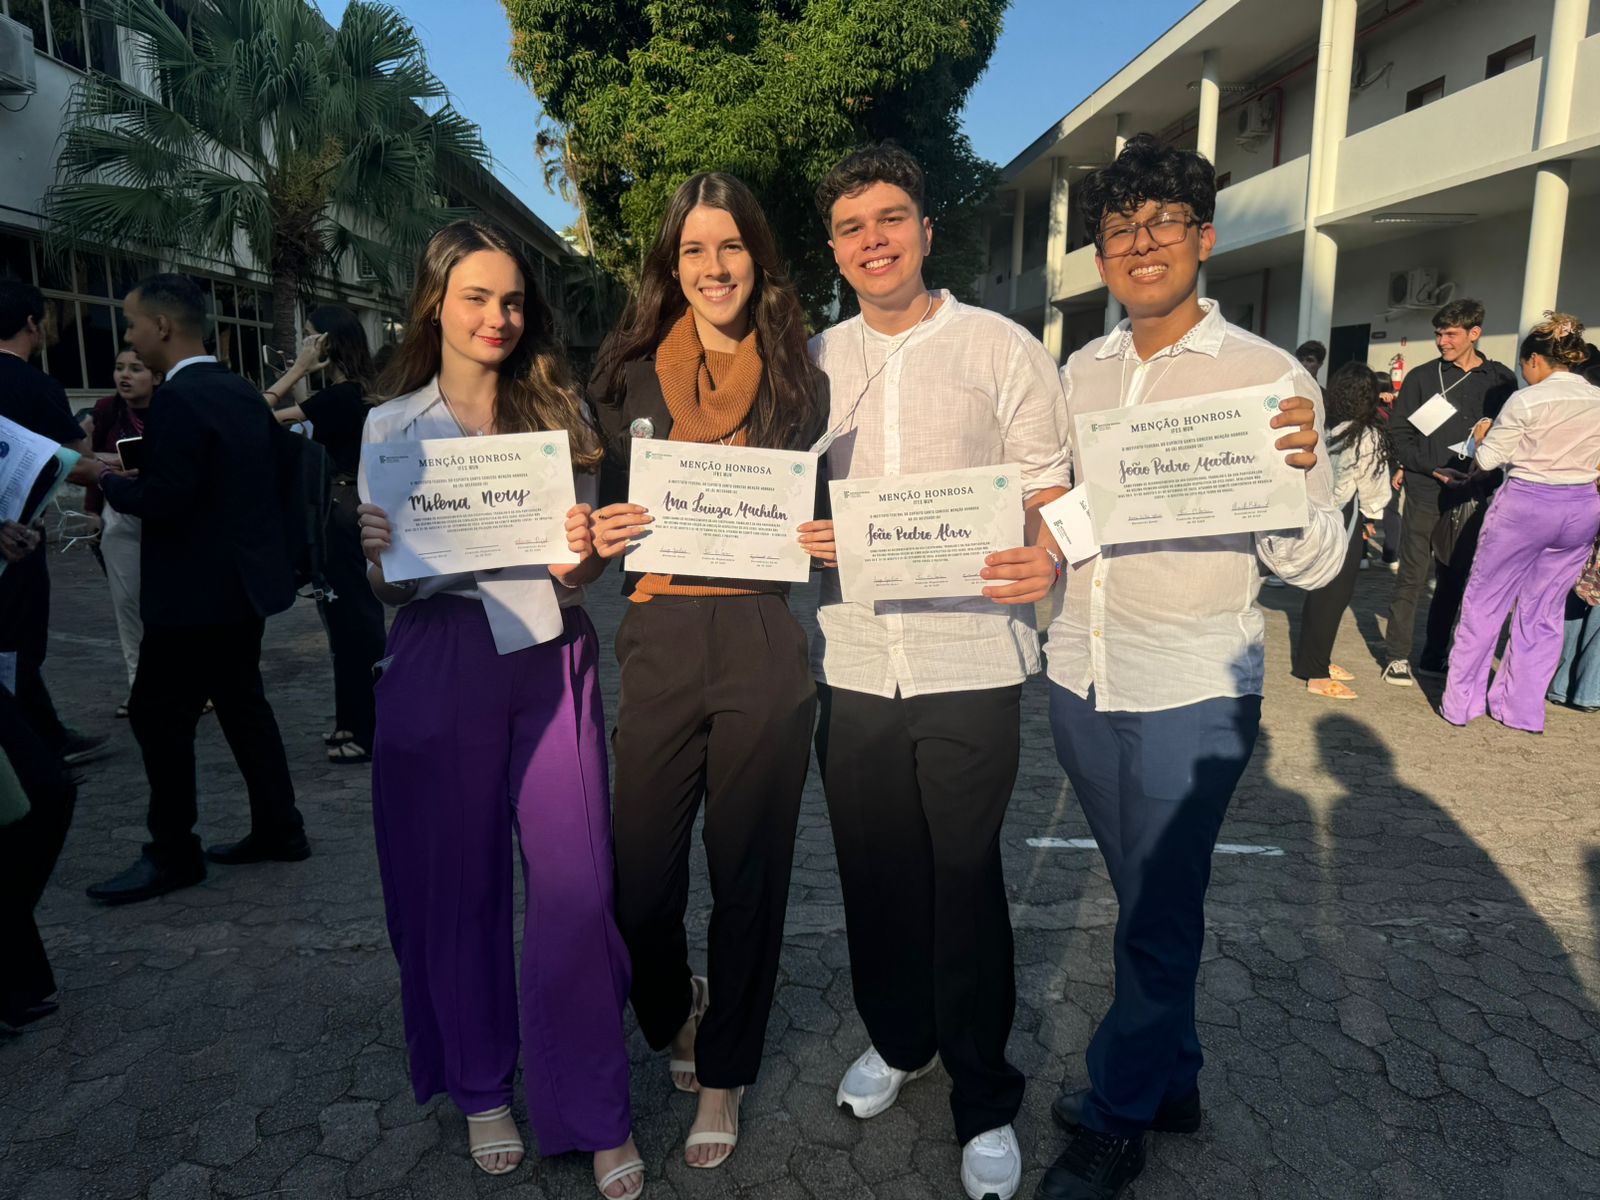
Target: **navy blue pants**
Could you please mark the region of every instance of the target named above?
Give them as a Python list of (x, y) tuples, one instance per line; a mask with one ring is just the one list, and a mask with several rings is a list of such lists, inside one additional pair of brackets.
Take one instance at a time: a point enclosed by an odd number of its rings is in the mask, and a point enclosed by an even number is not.
[(1195, 1091), (1203, 1057), (1195, 1024), (1195, 993), (1204, 929), (1204, 901), (1215, 843), (1231, 796), (1251, 756), (1259, 728), (1261, 697), (1220, 698), (1155, 712), (1096, 712), (1093, 702), (1052, 683), (1049, 707), (1055, 746), (1107, 866), (1120, 906), (1114, 938), (1115, 995), (1085, 1054), (1092, 1092), (1084, 1108), (1085, 1126), (1124, 1137), (1146, 1130), (1163, 1101), (1182, 1099)]

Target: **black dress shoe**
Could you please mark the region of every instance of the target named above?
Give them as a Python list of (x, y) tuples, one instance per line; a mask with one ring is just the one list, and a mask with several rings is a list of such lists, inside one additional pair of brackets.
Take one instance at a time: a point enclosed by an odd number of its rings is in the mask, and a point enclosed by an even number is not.
[(79, 765), (91, 759), (105, 747), (108, 741), (108, 737), (87, 735), (69, 730), (66, 734), (60, 750), (63, 761), (69, 765)]
[[(1156, 1112), (1150, 1127), (1152, 1132), (1185, 1134), (1197, 1132), (1203, 1119), (1198, 1089), (1182, 1100), (1163, 1102)], [(1089, 1088), (1061, 1092), (1052, 1104), (1052, 1115), (1056, 1124), (1065, 1131), (1072, 1132), (1081, 1125), (1083, 1107), (1089, 1095)]]
[(206, 857), (214, 862), (225, 865), (243, 865), (268, 861), (291, 862), (303, 861), (311, 855), (310, 844), (302, 831), (287, 839), (267, 839), (252, 833), (235, 842), (214, 845), (205, 851)]
[(59, 1003), (54, 1000), (40, 1000), (18, 1006), (0, 1009), (0, 1028), (8, 1027), (13, 1031), (19, 1030), (25, 1025), (53, 1014), (59, 1009)]
[(89, 898), (111, 905), (133, 903), (149, 899), (202, 882), (206, 874), (204, 862), (197, 860), (192, 866), (181, 869), (162, 868), (146, 855), (120, 874), (85, 889)]
[(1115, 1200), (1142, 1171), (1146, 1162), (1145, 1138), (1142, 1134), (1135, 1137), (1121, 1137), (1079, 1127), (1065, 1150), (1045, 1173), (1035, 1193), (1036, 1200)]

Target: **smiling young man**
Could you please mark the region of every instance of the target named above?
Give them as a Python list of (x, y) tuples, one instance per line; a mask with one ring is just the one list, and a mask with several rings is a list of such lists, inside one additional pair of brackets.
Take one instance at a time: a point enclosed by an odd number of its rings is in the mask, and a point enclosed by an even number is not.
[[(1386, 633), (1384, 681), (1401, 687), (1414, 685), (1410, 658), (1414, 641), (1415, 611), (1432, 571), (1436, 571), (1436, 585), (1427, 616), (1425, 643), (1416, 668), (1423, 675), (1445, 675), (1452, 631), (1461, 605), (1483, 517), (1482, 504), (1502, 479), (1498, 470), (1466, 479), (1466, 462), (1450, 448), (1464, 441), (1476, 422), (1496, 416), (1517, 387), (1515, 374), (1507, 366), (1484, 357), (1477, 348), (1486, 314), (1480, 301), (1464, 299), (1449, 303), (1434, 314), (1435, 343), (1441, 357), (1410, 370), (1402, 383), (1389, 424), (1396, 463), (1404, 472), (1404, 500), (1398, 568)], [(1427, 435), (1410, 420), (1434, 395), (1442, 395), (1454, 411)], [(1447, 526), (1448, 538), (1435, 538), (1443, 515), (1464, 513), (1468, 516)]]
[[(836, 573), (825, 574), (812, 659), (822, 705), (817, 747), (840, 867), (856, 1003), (873, 1044), (845, 1073), (836, 1100), (864, 1119), (891, 1107), (902, 1085), (942, 1061), (952, 1080), (951, 1110), (963, 1152), (962, 1178), (969, 1197), (1008, 1200), (1019, 1185), (1022, 1162), (1011, 1123), (1021, 1104), (1024, 1080), (1005, 1058), (1015, 1005), (1012, 937), (998, 841), (1018, 766), (1020, 684), (1041, 665), (1031, 606), (1055, 585), (1059, 569), (1051, 551), (1031, 543), (988, 556), (984, 597), (868, 604), (844, 603)], [(829, 474), (832, 479), (897, 475), (1013, 463), (1020, 465), (1030, 543), (1040, 523), (1034, 509), (1061, 494), (1067, 481), (1064, 410), (1054, 362), (1021, 326), (926, 287), (922, 269), (934, 232), (923, 208), (923, 176), (913, 157), (886, 144), (854, 153), (831, 171), (816, 193), (839, 271), (860, 302), (861, 313), (812, 339), (812, 356), (828, 376), (831, 392)], [(804, 543), (825, 563), (835, 559), (830, 522), (802, 525)]]
[(1297, 587), (1317, 588), (1336, 577), (1346, 553), (1345, 526), (1331, 499), (1330, 471), (1315, 453), (1320, 429), (1316, 384), (1294, 357), (1224, 320), (1216, 304), (1197, 295), (1198, 272), (1214, 246), (1215, 171), (1205, 159), (1141, 133), (1114, 161), (1081, 184), (1081, 211), (1096, 236), (1097, 268), (1128, 316), (1114, 332), (1074, 353), (1061, 371), (1070, 415), (1247, 389), (1284, 398), (1270, 426), (1286, 432), (1275, 443), (1291, 464), (1307, 470), (1308, 508), (1304, 527), (1265, 534), (1232, 534), (1116, 545), (1069, 570), (1063, 608), (1051, 627), (1048, 645), (1052, 729), (1057, 752), (1107, 866), (1119, 904), (1114, 946), (1115, 998), (1086, 1051), (1090, 1087), (1061, 1094), (1053, 1114), (1073, 1138), (1037, 1190), (1043, 1200), (1112, 1200), (1144, 1168), (1146, 1131), (1191, 1131), (1198, 1127), (1201, 1051), (1195, 1026), (1195, 995), (1211, 856), (1230, 797), (1251, 756), (1259, 725), (1264, 667), (1264, 619), (1256, 603), (1260, 563)]

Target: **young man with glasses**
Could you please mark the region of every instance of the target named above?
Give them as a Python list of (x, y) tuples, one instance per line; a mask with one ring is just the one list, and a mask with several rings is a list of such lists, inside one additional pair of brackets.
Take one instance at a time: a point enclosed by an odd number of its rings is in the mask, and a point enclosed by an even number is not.
[(1106, 863), (1117, 897), (1114, 1000), (1087, 1049), (1089, 1087), (1059, 1095), (1052, 1111), (1072, 1140), (1039, 1185), (1041, 1200), (1113, 1200), (1145, 1166), (1145, 1131), (1193, 1131), (1201, 1121), (1197, 1077), (1203, 1060), (1195, 1024), (1195, 997), (1212, 852), (1232, 793), (1251, 756), (1259, 727), (1264, 668), (1264, 618), (1257, 604), (1258, 561), (1298, 587), (1317, 588), (1336, 577), (1348, 548), (1344, 522), (1332, 503), (1330, 471), (1316, 453), (1321, 427), (1316, 384), (1294, 357), (1224, 320), (1216, 304), (1197, 295), (1198, 274), (1214, 243), (1215, 171), (1205, 159), (1141, 133), (1113, 163), (1083, 181), (1079, 202), (1088, 227), (1097, 231), (1097, 267), (1129, 317), (1112, 333), (1073, 354), (1062, 371), (1070, 416), (1248, 388), (1285, 397), (1270, 424), (1289, 463), (1307, 471), (1308, 512), (1302, 528), (1118, 544), (1069, 570), (1064, 601), (1048, 640), (1051, 720), (1056, 750)]
[[(843, 1075), (836, 1101), (864, 1119), (891, 1108), (903, 1086), (941, 1061), (952, 1080), (951, 1109), (962, 1152), (962, 1185), (973, 1200), (1009, 1200), (1020, 1184), (1023, 1163), (1012, 1122), (1022, 1103), (1024, 1078), (1005, 1058), (1015, 1007), (1013, 945), (1000, 851), (1000, 830), (1019, 767), (1021, 684), (1041, 666), (1031, 607), (1057, 583), (1060, 560), (1037, 543), (1038, 507), (1063, 493), (1067, 479), (1065, 414), (1055, 364), (1036, 338), (1004, 318), (927, 287), (922, 270), (934, 229), (924, 213), (922, 168), (904, 151), (888, 144), (858, 151), (833, 168), (818, 189), (817, 201), (841, 275), (858, 298), (861, 313), (813, 338), (811, 354), (830, 380), (832, 442), (826, 461), (830, 479), (903, 475), (1013, 463), (1019, 465), (1029, 544), (988, 555), (983, 597), (846, 604), (835, 571), (825, 574), (812, 657), (822, 708), (816, 746), (839, 860), (855, 999), (872, 1044)], [(802, 540), (825, 565), (837, 562), (830, 521), (802, 524)]]
[[(1484, 503), (1502, 478), (1499, 470), (1467, 478), (1467, 461), (1450, 448), (1464, 441), (1478, 420), (1496, 417), (1518, 385), (1511, 369), (1482, 355), (1477, 349), (1486, 310), (1478, 300), (1464, 299), (1450, 303), (1434, 313), (1435, 342), (1441, 357), (1411, 370), (1402, 383), (1389, 425), (1396, 463), (1403, 471), (1403, 509), (1397, 574), (1386, 632), (1384, 682), (1399, 686), (1414, 686), (1411, 663), (1416, 609), (1431, 572), (1436, 570), (1436, 585), (1427, 616), (1425, 643), (1415, 670), (1421, 674), (1442, 677), (1446, 672), (1451, 635), (1463, 597), (1483, 518)], [(1453, 411), (1426, 434), (1411, 420), (1434, 396), (1442, 396)]]

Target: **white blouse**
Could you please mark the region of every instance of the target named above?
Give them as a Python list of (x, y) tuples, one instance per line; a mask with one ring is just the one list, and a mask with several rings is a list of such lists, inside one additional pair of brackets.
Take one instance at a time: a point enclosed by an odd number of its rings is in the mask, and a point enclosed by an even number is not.
[(1600, 390), (1570, 371), (1556, 371), (1539, 383), (1519, 390), (1507, 402), (1477, 450), (1475, 460), (1479, 467), (1487, 471), (1509, 463), (1508, 476), (1529, 482), (1559, 485), (1589, 484), (1600, 478)]
[[(498, 653), (507, 654), (560, 637), (564, 626), (561, 608), (582, 604), (584, 590), (555, 583), (544, 565), (532, 565), (466, 573), (432, 576), (419, 581), (416, 598), (447, 594), (480, 601), (484, 605)], [(368, 414), (362, 433), (362, 444), (465, 437), (445, 403), (436, 378), (419, 390), (377, 406)], [(574, 472), (577, 503), (595, 504), (598, 493), (598, 477), (592, 473)], [(364, 502), (370, 502), (364, 457), (358, 472), (358, 493)]]

